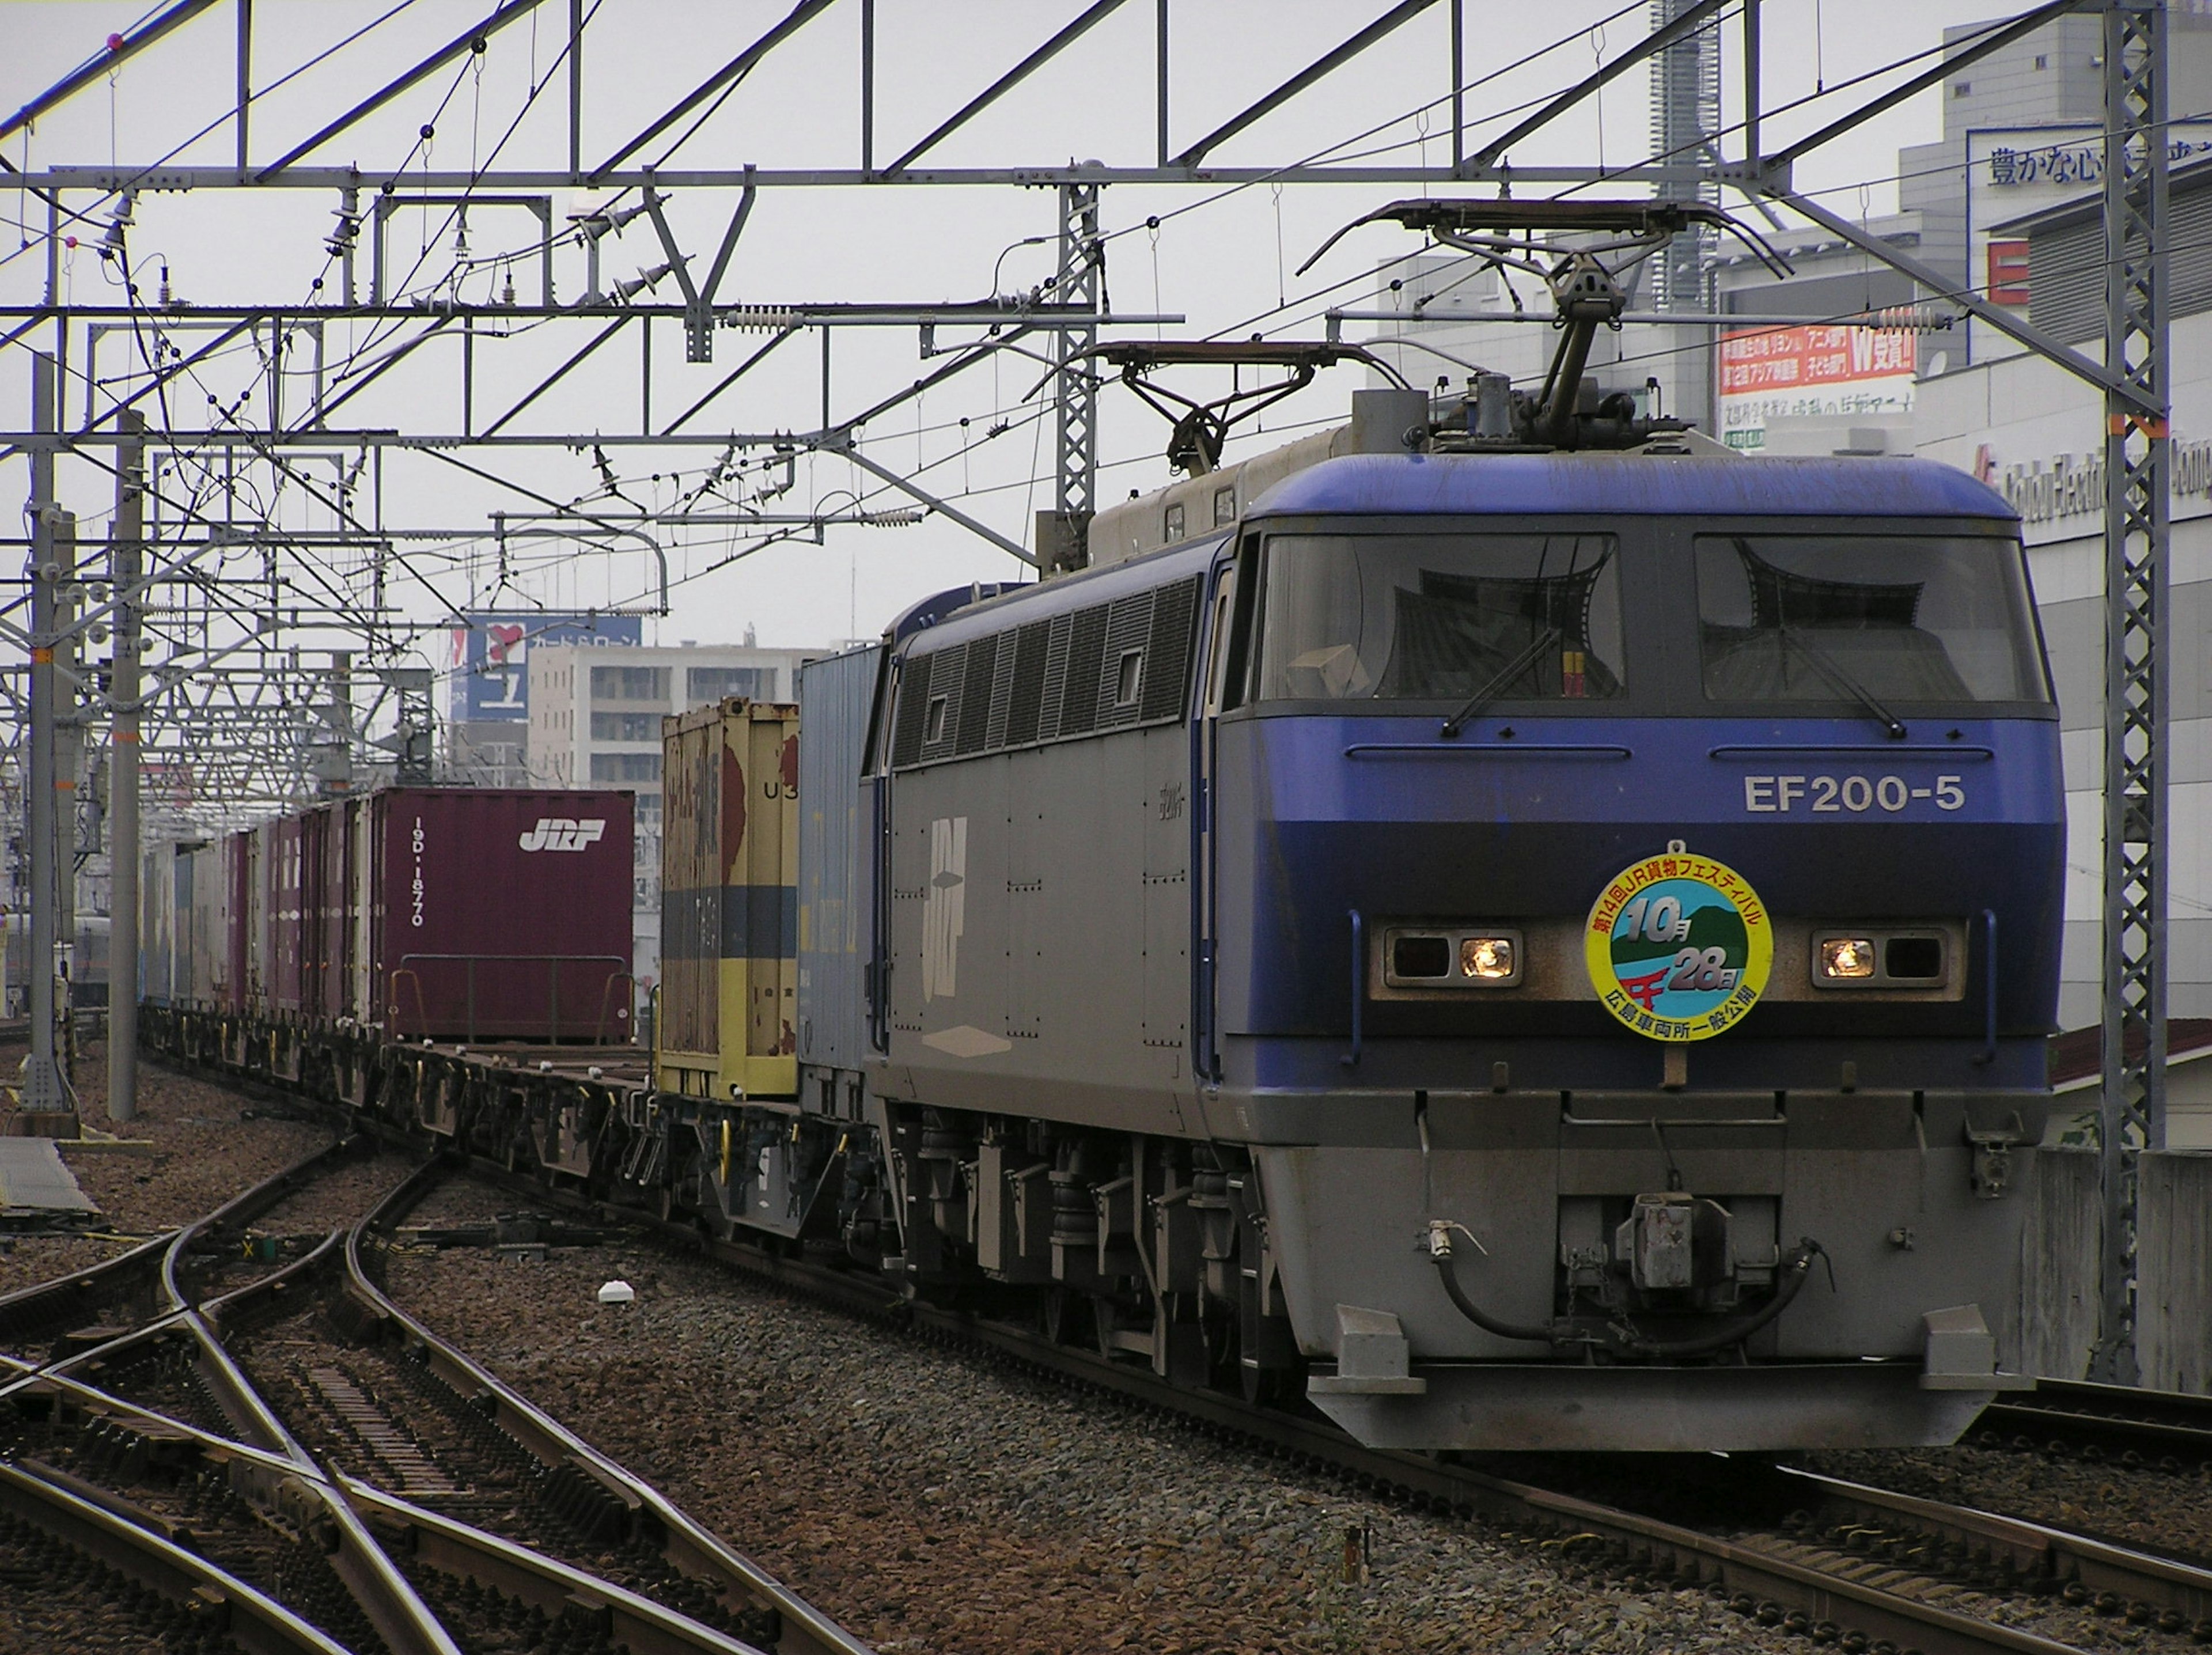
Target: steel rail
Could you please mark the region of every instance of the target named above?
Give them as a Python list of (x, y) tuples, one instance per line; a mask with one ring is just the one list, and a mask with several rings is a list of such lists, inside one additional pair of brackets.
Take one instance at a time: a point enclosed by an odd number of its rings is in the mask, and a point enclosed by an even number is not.
[(142, 1291), (160, 1278), (165, 1256), (181, 1232), (171, 1229), (109, 1259), (0, 1295), (0, 1342), (19, 1344), (57, 1329), (67, 1331), (69, 1323), (92, 1313), (95, 1305), (129, 1290)]
[(17, 1342), (54, 1328), (72, 1317), (89, 1314), (97, 1302), (144, 1286), (139, 1277), (160, 1281), (171, 1311), (181, 1306), (177, 1275), (183, 1253), (201, 1236), (231, 1224), (251, 1220), (300, 1188), (322, 1163), (355, 1151), (343, 1137), (235, 1196), (191, 1224), (163, 1232), (110, 1259), (0, 1295), (0, 1339)]
[(2103, 1612), (2119, 1612), (2169, 1632), (2189, 1633), (2201, 1642), (2212, 1640), (2212, 1569), (2031, 1521), (1850, 1482), (1792, 1468), (1775, 1468), (1784, 1486), (1802, 1487), (1832, 1519), (1857, 1525), (1867, 1538), (1885, 1525), (1941, 1538), (1969, 1572), (1997, 1573), (2054, 1586), (2069, 1602), (2092, 1603)]
[(395, 1304), (370, 1277), (362, 1263), (363, 1244), (372, 1232), (395, 1222), (422, 1195), (436, 1169), (432, 1163), (395, 1190), (354, 1227), (346, 1242), (347, 1292), (364, 1314), (422, 1356), (430, 1371), (463, 1396), (471, 1397), (520, 1445), (549, 1467), (569, 1466), (597, 1483), (655, 1543), (672, 1567), (732, 1593), (746, 1607), (774, 1613), (781, 1622), (781, 1655), (869, 1655), (868, 1648), (756, 1564), (696, 1522), (659, 1491), (602, 1453)]
[[(556, 1616), (572, 1606), (585, 1605), (609, 1643), (626, 1647), (632, 1655), (763, 1655), (759, 1647), (684, 1615), (611, 1582), (343, 1475), (338, 1483), (348, 1501), (374, 1527), (404, 1538), (406, 1550), (420, 1562), (523, 1599)], [(782, 1634), (772, 1641), (779, 1655), (810, 1646), (786, 1621)]]
[[(763, 1655), (759, 1647), (659, 1605), (618, 1585), (340, 1473), (329, 1476), (307, 1472), (288, 1456), (224, 1438), (118, 1396), (64, 1373), (44, 1380), (52, 1393), (67, 1393), (88, 1415), (156, 1427), (173, 1438), (187, 1439), (204, 1458), (231, 1468), (231, 1481), (264, 1509), (289, 1501), (295, 1523), (301, 1496), (332, 1496), (350, 1531), (339, 1534), (340, 1553), (331, 1560), (345, 1579), (349, 1555), (363, 1539), (380, 1548), (390, 1541), (416, 1561), (520, 1598), (556, 1616), (577, 1608), (635, 1655)], [(71, 1492), (121, 1519), (133, 1501), (88, 1483)], [(778, 1655), (811, 1647), (802, 1628), (787, 1615), (775, 1645)], [(868, 1655), (866, 1646), (848, 1640), (836, 1648)], [(81, 1481), (56, 1474), (64, 1485)]]
[(2147, 1463), (2177, 1469), (2194, 1463), (2212, 1463), (2212, 1397), (2083, 1382), (2045, 1379), (2034, 1392), (2006, 1399), (1984, 1409), (1969, 1440), (1997, 1446), (2012, 1440), (2092, 1447), (2100, 1454), (2108, 1450), (2126, 1464), (2130, 1455)]
[[(165, 1278), (181, 1308), (178, 1318), (198, 1343), (197, 1370), (226, 1415), (250, 1439), (291, 1463), (326, 1519), (324, 1538), (332, 1567), (394, 1655), (462, 1655), (459, 1646), (343, 1496), (326, 1470), (297, 1439), (249, 1379), (205, 1317), (176, 1288), (174, 1271), (165, 1265)], [(193, 1234), (205, 1232), (246, 1211), (264, 1210), (309, 1181), (308, 1166), (356, 1151), (362, 1141), (349, 1135), (229, 1203), (181, 1234), (169, 1257), (177, 1258)]]
[[(311, 1154), (245, 1191), (175, 1233), (162, 1255), (161, 1281), (171, 1307), (167, 1312), (137, 1329), (0, 1384), (0, 1396), (106, 1366), (138, 1346), (184, 1336), (194, 1342), (196, 1371), (225, 1416), (251, 1445), (290, 1468), (291, 1476), (254, 1481), (245, 1492), (266, 1511), (279, 1512), (295, 1502), (287, 1492), (305, 1491), (308, 1508), (320, 1507), (319, 1526), (335, 1571), (394, 1655), (462, 1655), (460, 1651), (395, 1564), (381, 1549), (325, 1472), (259, 1395), (209, 1322), (185, 1292), (179, 1279), (182, 1256), (195, 1239), (246, 1217), (268, 1210), (309, 1183), (320, 1168), (358, 1152), (365, 1140), (349, 1135)], [(285, 1290), (298, 1271), (290, 1268), (222, 1299), (231, 1305)], [(309, 1257), (320, 1263), (336, 1253), (327, 1243)]]
[[(177, 1284), (177, 1263), (194, 1238), (270, 1208), (306, 1185), (322, 1164), (358, 1153), (362, 1140), (353, 1136), (316, 1152), (174, 1234), (166, 1255), (173, 1308), (146, 1323), (35, 1369), (24, 1367), (0, 1386), (0, 1396), (55, 1381), (71, 1382), (125, 1409), (150, 1415), (209, 1442), (225, 1441), (99, 1391), (78, 1377), (109, 1366), (137, 1348), (189, 1336), (199, 1374), (241, 1438), (234, 1445), (287, 1471), (258, 1485), (265, 1507), (302, 1483), (327, 1508), (338, 1549), (333, 1565), (394, 1650), (419, 1649), (437, 1622), (348, 1507), (368, 1486), (327, 1469), (295, 1438), (230, 1355), (218, 1331), (289, 1297), (299, 1283), (344, 1264), (347, 1293), (368, 1320), (386, 1328), (425, 1356), (432, 1370), (462, 1395), (493, 1402), (495, 1423), (542, 1463), (581, 1473), (624, 1512), (625, 1525), (647, 1534), (672, 1567), (717, 1587), (743, 1607), (768, 1614), (781, 1628), (781, 1655), (870, 1655), (866, 1647), (667, 1500), (400, 1311), (371, 1281), (361, 1263), (362, 1244), (374, 1226), (412, 1207), (441, 1172), (434, 1160), (415, 1167), (354, 1226), (337, 1228), (310, 1252), (261, 1278), (194, 1305)], [(556, 1610), (580, 1593), (622, 1625), (633, 1651), (756, 1652), (747, 1645), (565, 1565), (551, 1564), (500, 1537), (439, 1517), (437, 1543), (444, 1554), (477, 1558), (463, 1573)], [(419, 1542), (421, 1524), (404, 1530)], [(392, 1509), (407, 1503), (380, 1495)]]
[(251, 1221), (307, 1186), (324, 1170), (362, 1152), (369, 1141), (359, 1135), (346, 1135), (230, 1199), (175, 1233), (161, 1263), (161, 1281), (172, 1310), (185, 1308), (191, 1301), (184, 1291), (180, 1280), (186, 1254), (203, 1237)]
[(0, 1501), (12, 1517), (33, 1524), (151, 1590), (191, 1614), (199, 1624), (222, 1635), (246, 1655), (349, 1655), (349, 1652), (311, 1624), (245, 1582), (153, 1530), (139, 1525), (70, 1489), (15, 1464), (0, 1461)]

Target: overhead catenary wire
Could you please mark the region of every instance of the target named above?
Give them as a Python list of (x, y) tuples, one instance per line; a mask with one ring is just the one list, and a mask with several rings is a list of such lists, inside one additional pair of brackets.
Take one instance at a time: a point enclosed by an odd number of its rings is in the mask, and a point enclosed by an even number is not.
[[(1232, 324), (1218, 332), (1224, 332), (1240, 331), (1254, 323), (1273, 323), (1276, 329), (1296, 326), (1299, 317), (1311, 315), (1326, 295), (1376, 278), (1376, 271), (1369, 268), (1341, 283), (1311, 292), (1294, 296), (1278, 292), (1278, 305), (1241, 325)], [(1043, 406), (1016, 403), (1014, 409), (1025, 410), (1002, 423), (999, 417), (1006, 411), (1000, 408), (988, 417), (975, 416), (971, 417), (989, 418), (994, 429), (988, 435), (980, 436), (963, 432), (962, 439), (950, 454), (930, 459), (926, 465), (918, 465), (914, 474), (918, 477), (933, 473), (950, 459), (957, 458), (964, 468), (969, 459), (983, 447), (993, 437), (1041, 418)], [(333, 387), (351, 386), (360, 375), (377, 368), (380, 360), (375, 354), (383, 345), (405, 330), (405, 323), (394, 323), (379, 337), (378, 330), (371, 329), (356, 350), (341, 361), (333, 377)], [(222, 378), (226, 365), (253, 349), (252, 345), (241, 342), (234, 344), (219, 357), (204, 364), (201, 373), (179, 375), (178, 386), (201, 384), (204, 375), (210, 380)], [(276, 459), (276, 492), (263, 502), (264, 508), (274, 510), (290, 497), (286, 492), (289, 488), (306, 494), (307, 479), (294, 475), (279, 457), (264, 453), (258, 456), (264, 459)], [(251, 395), (255, 386), (263, 382), (263, 375), (256, 375), (239, 398), (225, 398), (225, 411), (219, 417), (219, 423), (224, 429), (242, 429), (246, 422), (245, 397)], [(924, 431), (933, 433), (957, 428), (957, 421), (929, 421), (923, 419), (921, 408), (916, 406), (915, 422), (905, 429), (918, 439)], [(458, 271), (471, 270), (496, 262), (498, 255), (488, 255), (484, 258), (455, 261), (454, 266), (435, 279), (434, 286), (454, 280)], [(970, 488), (969, 479), (963, 478), (960, 492), (945, 494), (947, 499), (968, 498), (978, 494), (994, 493), (1015, 485), (987, 481), (981, 490)], [(168, 399), (164, 396), (163, 423), (175, 441), (184, 443), (191, 442), (191, 433), (177, 431), (172, 411), (166, 405)], [(282, 374), (286, 351), (281, 342), (263, 367), (264, 375)], [(1209, 198), (1207, 202), (1186, 204), (1168, 216), (1200, 210), (1235, 192), (1231, 190)], [(416, 278), (422, 274), (423, 260), (418, 258), (416, 267), (409, 271), (403, 279), (402, 291), (416, 292)], [(1101, 469), (1109, 472), (1125, 465), (1143, 463), (1152, 455), (1136, 459), (1108, 461)], [(1336, 155), (1359, 141), (1356, 138), (1345, 140), (1318, 154)], [(537, 77), (533, 63), (533, 94), (553, 77), (550, 72), (542, 81)], [(1030, 476), (1021, 486), (1034, 487), (1038, 478), (1033, 458)], [(1407, 143), (1418, 144), (1426, 141), (1428, 134), (1420, 131), (1413, 138), (1395, 147), (1403, 149)], [(281, 341), (289, 342), (296, 338), (296, 324), (282, 333)], [(879, 498), (886, 492), (888, 485), (869, 490), (866, 498)], [(464, 204), (448, 212), (445, 223), (450, 227), (455, 215), (466, 209)], [(159, 324), (150, 321), (147, 324), (151, 339), (158, 340), (161, 335), (154, 331)], [(670, 472), (668, 488), (675, 488), (680, 473)], [(482, 166), (471, 168), (477, 176), (493, 163), (488, 159)], [(1635, 9), (1635, 3), (1623, 7), (1613, 15), (1617, 16)], [(1626, 358), (1631, 361), (1650, 360), (1650, 353)], [(1158, 227), (1157, 223), (1146, 227), (1150, 234), (1157, 234)], [(1134, 226), (1129, 230), (1118, 230), (1109, 233), (1112, 236), (1133, 232)], [(526, 326), (532, 327), (544, 326), (543, 320), (532, 320)], [(1419, 119), (1418, 110), (1412, 116), (1397, 118)], [(1404, 255), (1407, 261), (1420, 255), (1417, 253)], [(450, 88), (447, 91), (448, 103), (454, 91)], [(708, 485), (702, 482), (698, 491), (703, 494)], [(693, 136), (688, 131), (678, 144)], [(518, 113), (515, 122), (519, 125), (523, 116)], [(1841, 86), (1827, 89), (1831, 92), (1841, 89)], [(661, 496), (656, 494), (653, 497), (658, 504)], [(1469, 83), (1479, 86), (1482, 81), (1479, 80)], [(1423, 108), (1433, 107), (1437, 100)], [(515, 128), (510, 126), (508, 130), (510, 136)], [(234, 482), (231, 486), (246, 486)], [(1280, 435), (1282, 428), (1279, 427), (1276, 435)], [(438, 239), (442, 239), (442, 226)], [(1370, 129), (1378, 131), (1385, 128)]]

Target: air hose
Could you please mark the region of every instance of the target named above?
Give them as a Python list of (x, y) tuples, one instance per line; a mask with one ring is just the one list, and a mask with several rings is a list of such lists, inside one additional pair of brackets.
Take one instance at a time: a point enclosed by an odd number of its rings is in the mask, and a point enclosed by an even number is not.
[(1775, 1293), (1766, 1303), (1748, 1315), (1734, 1319), (1711, 1333), (1679, 1340), (1652, 1339), (1625, 1325), (1610, 1328), (1604, 1336), (1559, 1325), (1516, 1324), (1491, 1317), (1468, 1297), (1456, 1278), (1449, 1231), (1455, 1226), (1444, 1220), (1431, 1221), (1430, 1255), (1446, 1293), (1462, 1315), (1482, 1329), (1501, 1338), (1557, 1345), (1564, 1343), (1603, 1343), (1622, 1354), (1670, 1359), (1685, 1359), (1716, 1354), (1741, 1343), (1779, 1317), (1800, 1292), (1815, 1258), (1826, 1256), (1824, 1248), (1806, 1237), (1782, 1260)]

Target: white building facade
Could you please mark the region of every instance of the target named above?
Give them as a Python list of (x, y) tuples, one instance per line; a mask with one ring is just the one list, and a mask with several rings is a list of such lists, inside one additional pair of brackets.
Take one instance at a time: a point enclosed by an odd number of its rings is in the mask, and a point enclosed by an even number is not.
[[(2101, 395), (2077, 378), (2039, 357), (2014, 355), (1923, 382), (1914, 420), (1918, 453), (1984, 477), (2022, 512), (2033, 588), (2059, 693), (2068, 805), (2068, 881), (2060, 1022), (2070, 1029), (2097, 1021), (2101, 980), (2101, 876), (2104, 686), (2103, 411)], [(2212, 1017), (2212, 312), (2179, 318), (2172, 326), (2174, 450), (2169, 641), (2164, 660), (2172, 723), (2168, 746), (2169, 1007), (2173, 1017)]]

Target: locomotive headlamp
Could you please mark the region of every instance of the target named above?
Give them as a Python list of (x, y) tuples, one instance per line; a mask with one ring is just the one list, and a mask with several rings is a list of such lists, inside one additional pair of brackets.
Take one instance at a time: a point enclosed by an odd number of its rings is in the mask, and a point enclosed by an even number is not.
[(1820, 940), (1819, 951), (1819, 973), (1828, 979), (1852, 980), (1873, 977), (1876, 968), (1875, 943), (1869, 938), (1832, 937)]
[(1450, 993), (1514, 989), (1522, 984), (1523, 968), (1522, 933), (1487, 922), (1458, 925), (1419, 923), (1384, 926), (1381, 962), (1384, 990), (1435, 990)]
[(1459, 949), (1459, 970), (1463, 977), (1488, 981), (1498, 981), (1513, 977), (1516, 969), (1515, 941), (1508, 936), (1469, 936), (1461, 939)]
[(1811, 938), (1810, 963), (1814, 987), (1842, 989), (1951, 991), (1961, 986), (1953, 982), (1951, 966), (1958, 957), (1958, 947), (1942, 925), (1926, 925), (1892, 929), (1888, 927), (1816, 931)]

